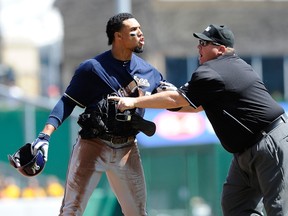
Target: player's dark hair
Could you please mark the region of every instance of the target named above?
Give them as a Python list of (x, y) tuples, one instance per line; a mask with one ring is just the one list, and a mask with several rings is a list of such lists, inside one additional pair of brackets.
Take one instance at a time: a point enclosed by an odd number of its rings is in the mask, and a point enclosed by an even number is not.
[(122, 27), (123, 23), (123, 21), (127, 19), (134, 18), (134, 16), (132, 14), (128, 13), (120, 13), (116, 15), (112, 17), (111, 17), (107, 23), (106, 28), (106, 32), (108, 39), (108, 45), (111, 45), (114, 40), (114, 34), (115, 32), (119, 32)]

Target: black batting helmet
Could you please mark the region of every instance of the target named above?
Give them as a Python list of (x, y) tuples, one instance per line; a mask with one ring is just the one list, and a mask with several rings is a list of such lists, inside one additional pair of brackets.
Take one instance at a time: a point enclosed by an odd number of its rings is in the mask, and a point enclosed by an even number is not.
[(23, 175), (29, 177), (35, 176), (41, 173), (45, 166), (46, 161), (45, 163), (44, 157), (41, 151), (38, 151), (36, 155), (31, 154), (31, 143), (27, 143), (18, 150), (12, 155), (8, 155), (8, 158), (11, 165), (19, 172)]

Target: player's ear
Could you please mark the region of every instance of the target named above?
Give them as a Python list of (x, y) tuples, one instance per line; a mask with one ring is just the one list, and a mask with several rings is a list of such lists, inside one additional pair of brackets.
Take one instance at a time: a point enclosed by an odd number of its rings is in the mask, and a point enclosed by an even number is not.
[(115, 32), (114, 34), (114, 38), (117, 39), (121, 39), (122, 37), (122, 36), (121, 32)]

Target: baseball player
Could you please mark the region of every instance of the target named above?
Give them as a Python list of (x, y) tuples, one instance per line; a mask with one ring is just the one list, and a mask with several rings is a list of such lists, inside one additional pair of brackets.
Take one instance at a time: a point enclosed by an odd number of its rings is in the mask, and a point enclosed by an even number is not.
[(153, 135), (155, 128), (155, 124), (143, 119), (143, 109), (133, 109), (126, 112), (119, 112), (114, 101), (107, 101), (108, 95), (136, 97), (154, 93), (162, 87), (167, 89), (172, 86), (164, 82), (162, 75), (153, 67), (135, 54), (143, 52), (144, 38), (140, 25), (133, 15), (128, 13), (120, 13), (110, 18), (107, 23), (106, 30), (109, 45), (113, 45), (111, 49), (81, 63), (77, 69), (67, 89), (52, 111), (44, 128), (32, 145), (32, 149), (35, 153), (41, 148), (47, 160), (49, 141), (51, 135), (71, 113), (75, 106), (85, 108), (85, 112), (79, 116), (78, 122), (81, 127), (77, 141), (73, 147), (68, 170), (63, 201), (60, 212), (61, 216), (82, 215), (89, 199), (104, 172), (106, 173), (108, 181), (120, 204), (124, 216), (146, 216), (146, 188), (143, 170), (137, 145), (136, 134), (142, 132), (149, 136)]
[(233, 154), (233, 159), (222, 191), (222, 208), (224, 216), (263, 216), (263, 204), (268, 216), (288, 216), (288, 210), (288, 120), (283, 108), (271, 97), (257, 73), (249, 65), (236, 55), (234, 48), (234, 35), (230, 29), (222, 25), (210, 25), (201, 33), (194, 33), (194, 37), (199, 38), (199, 59), (200, 65), (192, 75), (192, 79), (176, 91), (169, 91), (149, 96), (134, 98), (109, 97), (118, 101), (118, 107), (122, 110), (138, 107), (144, 108), (148, 107), (155, 108), (178, 108), (178, 110), (196, 112), (204, 110), (212, 125), (223, 147), (229, 152)]

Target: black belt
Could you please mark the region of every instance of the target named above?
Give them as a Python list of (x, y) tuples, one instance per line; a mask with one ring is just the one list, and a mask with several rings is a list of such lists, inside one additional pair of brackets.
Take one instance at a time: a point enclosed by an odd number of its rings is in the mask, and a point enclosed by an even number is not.
[(286, 114), (285, 113), (281, 115), (272, 122), (258, 133), (255, 137), (254, 141), (250, 145), (246, 147), (241, 151), (237, 152), (241, 154), (242, 153), (255, 144), (261, 141), (265, 135), (269, 133), (278, 126), (283, 123), (287, 122), (288, 120), (288, 118)]
[(288, 118), (286, 114), (283, 114), (277, 118), (262, 130), (261, 131), (262, 136), (269, 133), (270, 132), (278, 126), (283, 123), (287, 122)]
[(102, 134), (97, 137), (103, 140), (111, 142), (113, 144), (121, 144), (131, 142), (135, 140), (135, 136), (131, 136), (125, 137), (121, 136), (117, 136), (109, 134)]

